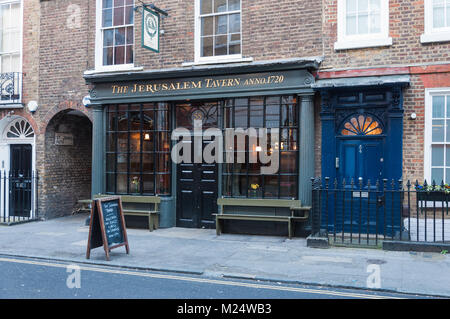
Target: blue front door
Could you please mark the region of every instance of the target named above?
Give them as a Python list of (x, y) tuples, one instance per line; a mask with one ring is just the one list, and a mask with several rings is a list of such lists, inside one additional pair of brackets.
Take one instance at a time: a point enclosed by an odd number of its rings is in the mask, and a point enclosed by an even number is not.
[(384, 138), (371, 138), (364, 137), (356, 139), (339, 138), (338, 145), (336, 164), (338, 181), (342, 181), (345, 177), (346, 182), (349, 184), (352, 178), (357, 184), (361, 178), (365, 185), (370, 179), (371, 185), (375, 185), (376, 181), (382, 179), (384, 175), (384, 161), (383, 154)]

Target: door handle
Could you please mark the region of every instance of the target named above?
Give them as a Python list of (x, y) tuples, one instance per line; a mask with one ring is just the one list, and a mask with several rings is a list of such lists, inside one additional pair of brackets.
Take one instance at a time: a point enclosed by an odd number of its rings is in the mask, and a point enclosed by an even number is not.
[(339, 161), (340, 161), (339, 157), (336, 157), (335, 162), (335, 168), (338, 169), (339, 169)]

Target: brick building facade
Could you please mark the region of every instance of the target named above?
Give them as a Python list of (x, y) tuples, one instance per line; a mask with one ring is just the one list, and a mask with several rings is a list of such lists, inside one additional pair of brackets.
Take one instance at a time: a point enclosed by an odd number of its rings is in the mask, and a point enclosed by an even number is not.
[[(166, 11), (168, 16), (161, 15), (159, 53), (142, 47), (142, 4), (131, 0), (53, 1), (15, 1), (23, 4), (23, 89), (22, 106), (33, 100), (40, 106), (36, 112), (30, 113), (26, 107), (16, 109), (14, 114), (28, 120), (35, 132), (35, 166), (41, 177), (39, 186), (39, 212), (41, 217), (49, 218), (73, 212), (77, 200), (98, 193), (162, 196), (161, 226), (209, 227), (215, 223), (210, 215), (205, 217), (202, 206), (212, 211), (218, 197), (293, 198), (310, 203), (310, 176), (315, 176), (405, 179), (447, 179), (445, 126), (440, 132), (433, 129), (447, 121), (446, 114), (430, 114), (431, 110), (444, 108), (442, 103), (450, 104), (449, 27), (450, 8), (438, 1), (370, 0), (280, 1), (275, 4), (268, 0), (252, 1), (225, 0), (205, 1), (154, 1), (154, 5)], [(264, 122), (260, 127), (268, 127), (268, 117), (275, 116), (280, 121), (276, 126), (287, 133), (279, 142), (289, 146), (281, 160), (288, 168), (277, 176), (265, 177), (256, 176), (251, 168), (216, 166), (212, 170), (217, 188), (206, 190), (214, 195), (207, 200), (181, 182), (180, 167), (170, 162), (163, 135), (180, 126), (182, 117), (216, 110), (215, 128), (226, 129), (227, 112), (244, 109), (248, 111), (247, 124)], [(237, 85), (220, 90), (208, 86), (215, 81), (247, 83), (268, 75), (283, 77), (283, 83), (269, 83), (247, 87)], [(191, 192), (193, 196), (184, 200), (196, 204), (186, 212), (180, 213), (180, 195)], [(54, 145), (57, 136), (70, 136), (68, 145)], [(367, 149), (368, 158), (377, 157), (377, 163), (367, 162), (364, 156), (357, 156), (358, 146), (360, 155)], [(236, 126), (242, 119), (233, 112), (230, 126)], [(283, 115), (293, 105), (295, 121)], [(275, 115), (267, 113), (267, 104), (279, 109)], [(90, 107), (83, 106), (82, 99), (90, 93)], [(190, 167), (191, 173), (209, 171), (205, 168)], [(147, 137), (154, 142), (153, 148), (146, 149)], [(4, 109), (1, 117), (5, 119), (10, 109)], [(353, 162), (346, 162), (352, 153)], [(250, 185), (259, 185), (255, 191)]]

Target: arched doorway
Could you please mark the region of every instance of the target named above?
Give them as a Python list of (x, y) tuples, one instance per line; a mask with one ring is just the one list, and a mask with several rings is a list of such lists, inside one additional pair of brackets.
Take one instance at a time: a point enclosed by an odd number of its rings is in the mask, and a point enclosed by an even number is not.
[(36, 209), (35, 201), (36, 185), (35, 164), (35, 133), (33, 128), (29, 122), (24, 118), (19, 116), (10, 116), (0, 120), (0, 146), (1, 190), (0, 201), (1, 205), (0, 210), (0, 221), (5, 222), (13, 222), (35, 217)]
[(45, 133), (45, 140), (44, 142), (45, 152), (43, 165), (44, 171), (41, 178), (42, 184), (42, 192), (46, 195), (41, 197), (41, 203), (40, 207), (46, 218), (51, 218), (68, 215), (73, 213), (79, 199), (91, 198), (91, 173), (92, 151), (92, 124), (89, 118), (81, 111), (72, 109), (66, 109), (56, 114), (48, 123)]

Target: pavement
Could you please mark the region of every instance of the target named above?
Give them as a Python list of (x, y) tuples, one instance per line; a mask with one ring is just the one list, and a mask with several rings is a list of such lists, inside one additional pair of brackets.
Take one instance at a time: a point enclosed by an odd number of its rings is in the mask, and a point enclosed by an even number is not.
[(84, 263), (140, 269), (201, 275), (210, 278), (237, 278), (286, 283), (362, 289), (373, 288), (385, 291), (450, 297), (450, 258), (449, 254), (409, 252), (395, 252), (376, 249), (334, 247), (327, 249), (306, 248), (306, 239), (302, 238), (289, 239), (285, 237), (224, 234), (217, 236), (214, 229), (165, 228), (150, 232), (144, 229), (127, 229), (130, 252), (127, 256), (124, 247), (113, 249), (110, 254), (111, 260), (107, 262), (103, 248), (93, 249), (89, 260), (85, 258), (89, 228), (85, 224), (86, 214), (78, 214), (72, 216), (8, 226), (0, 226), (0, 255), (41, 258), (78, 263)]

